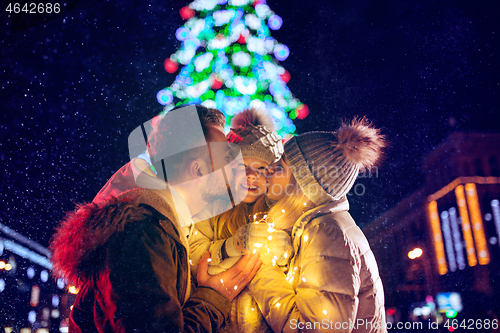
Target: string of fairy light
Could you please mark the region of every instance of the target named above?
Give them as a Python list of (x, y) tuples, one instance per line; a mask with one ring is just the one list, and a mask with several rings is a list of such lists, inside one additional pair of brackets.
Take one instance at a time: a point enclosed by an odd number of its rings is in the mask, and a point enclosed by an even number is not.
[(178, 73), (173, 83), (157, 93), (157, 101), (164, 106), (164, 111), (169, 111), (177, 105), (195, 103), (219, 109), (226, 114), (228, 126), (233, 116), (247, 107), (267, 109), (276, 123), (278, 133), (283, 137), (288, 137), (294, 133), (296, 128), (292, 120), (305, 118), (309, 113), (308, 107), (293, 96), (287, 85), (291, 77), (289, 72), (279, 65), (279, 61), (286, 61), (290, 53), (289, 48), (271, 37), (271, 31), (280, 29), (283, 23), (282, 18), (273, 12), (264, 0), (196, 0), (178, 11), (186, 23), (176, 30), (175, 36), (182, 43), (180, 48), (163, 62), (165, 70), (170, 73)]

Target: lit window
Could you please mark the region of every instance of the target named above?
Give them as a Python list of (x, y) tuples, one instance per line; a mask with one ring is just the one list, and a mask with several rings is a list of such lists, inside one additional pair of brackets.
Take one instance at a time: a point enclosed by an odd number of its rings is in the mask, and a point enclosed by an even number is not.
[(29, 267), (27, 270), (27, 276), (30, 280), (31, 279), (34, 277), (35, 273), (36, 273), (34, 268), (33, 267)]
[(48, 280), (49, 274), (47, 270), (43, 270), (40, 274), (40, 280), (43, 282), (47, 282)]
[(34, 311), (30, 311), (28, 315), (28, 321), (33, 324), (36, 320), (36, 312)]
[(57, 307), (59, 304), (59, 296), (57, 295), (53, 295), (52, 298), (52, 303), (53, 307)]

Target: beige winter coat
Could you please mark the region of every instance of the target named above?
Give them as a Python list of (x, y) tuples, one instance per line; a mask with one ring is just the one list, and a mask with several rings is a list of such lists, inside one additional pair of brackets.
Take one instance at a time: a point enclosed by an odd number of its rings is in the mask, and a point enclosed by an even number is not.
[(330, 331), (341, 332), (386, 332), (383, 288), (375, 258), (364, 235), (347, 211), (349, 206), (346, 199), (339, 203), (328, 203), (307, 212), (296, 222), (292, 232), (292, 238), (296, 255), (292, 259), (289, 272), (286, 276), (279, 268), (267, 265), (261, 268), (248, 287), (268, 323), (275, 332), (326, 332)]

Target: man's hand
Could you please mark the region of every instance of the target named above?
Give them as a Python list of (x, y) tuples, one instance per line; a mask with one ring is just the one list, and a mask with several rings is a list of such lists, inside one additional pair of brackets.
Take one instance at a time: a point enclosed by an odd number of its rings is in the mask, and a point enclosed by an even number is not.
[(210, 257), (210, 252), (206, 252), (199, 264), (197, 276), (198, 286), (202, 286), (211, 288), (215, 290), (231, 301), (240, 293), (253, 278), (261, 265), (259, 254), (248, 254), (244, 256), (232, 267), (226, 271), (217, 275), (208, 275), (208, 260)]

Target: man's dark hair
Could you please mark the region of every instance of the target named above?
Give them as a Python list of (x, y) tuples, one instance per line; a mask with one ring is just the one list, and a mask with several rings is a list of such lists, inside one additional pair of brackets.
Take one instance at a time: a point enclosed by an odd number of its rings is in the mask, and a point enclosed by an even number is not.
[[(164, 133), (168, 133), (170, 123), (169, 125), (168, 117), (156, 116), (152, 122), (152, 130), (148, 138), (148, 143), (147, 143), (149, 155), (154, 156), (157, 152), (161, 150), (162, 145), (169, 144), (164, 137)], [(200, 121), (204, 136), (207, 142), (211, 140), (208, 126), (217, 126), (224, 127), (226, 119), (224, 114), (219, 110), (199, 105), (195, 105)], [(184, 105), (177, 108), (185, 107)]]
[[(173, 130), (172, 127), (186, 128), (190, 125), (179, 123), (178, 119), (174, 124), (170, 121), (168, 116), (158, 116), (153, 119), (152, 124), (152, 130), (149, 136), (147, 145), (149, 154), (157, 171), (159, 172), (158, 176), (167, 181), (172, 185), (182, 181), (186, 166), (189, 161), (198, 158), (204, 159), (208, 166), (211, 166), (210, 156), (207, 147), (207, 143), (211, 140), (209, 126), (215, 126), (224, 127), (225, 123), (225, 115), (219, 110), (198, 105), (193, 105), (195, 106), (204, 136), (206, 142), (193, 142), (193, 146), (199, 146), (196, 148), (181, 152), (163, 159), (163, 167), (160, 160), (155, 159), (159, 151), (160, 153), (165, 145), (175, 145), (175, 142), (166, 139), (166, 134)], [(199, 139), (192, 139), (197, 141)], [(187, 106), (181, 106), (180, 108)]]

